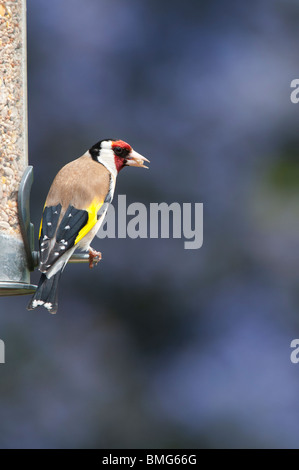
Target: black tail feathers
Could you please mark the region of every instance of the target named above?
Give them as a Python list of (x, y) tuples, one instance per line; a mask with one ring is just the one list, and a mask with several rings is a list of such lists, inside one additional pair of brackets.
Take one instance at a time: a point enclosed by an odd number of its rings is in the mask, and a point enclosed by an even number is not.
[(40, 306), (44, 306), (52, 314), (56, 313), (58, 306), (58, 300), (57, 296), (58, 292), (58, 285), (61, 273), (61, 270), (56, 273), (56, 274), (49, 278), (44, 274), (42, 274), (36, 291), (33, 296), (27, 308), (28, 310), (32, 310)]

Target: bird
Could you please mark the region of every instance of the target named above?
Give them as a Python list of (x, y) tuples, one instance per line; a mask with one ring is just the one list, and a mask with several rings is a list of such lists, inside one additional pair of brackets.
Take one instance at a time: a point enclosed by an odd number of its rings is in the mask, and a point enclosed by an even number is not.
[(52, 314), (57, 313), (58, 303), (58, 286), (61, 274), (69, 259), (77, 248), (83, 251), (89, 251), (89, 267), (91, 268), (98, 263), (101, 258), (101, 253), (93, 249), (90, 245), (103, 222), (109, 205), (112, 201), (118, 174), (126, 166), (148, 168), (144, 163), (150, 161), (134, 150), (129, 144), (122, 140), (104, 139), (99, 141), (88, 150), (80, 157), (63, 166), (54, 179), (47, 196), (42, 215), (39, 233), (39, 271), (42, 273), (36, 290), (27, 307), (28, 311), (43, 306)]

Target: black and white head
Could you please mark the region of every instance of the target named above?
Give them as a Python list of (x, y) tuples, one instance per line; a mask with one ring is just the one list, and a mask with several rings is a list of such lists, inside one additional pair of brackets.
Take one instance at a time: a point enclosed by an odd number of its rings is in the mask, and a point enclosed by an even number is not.
[(123, 167), (128, 166), (133, 166), (145, 168), (149, 168), (143, 164), (150, 161), (132, 149), (132, 147), (127, 143), (121, 140), (106, 139), (98, 142), (88, 150), (92, 158), (102, 164), (103, 164), (115, 177)]

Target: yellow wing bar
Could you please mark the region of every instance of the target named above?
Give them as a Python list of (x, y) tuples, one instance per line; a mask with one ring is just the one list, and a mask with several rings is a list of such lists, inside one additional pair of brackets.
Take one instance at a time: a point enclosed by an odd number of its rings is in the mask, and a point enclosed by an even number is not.
[(97, 215), (102, 206), (104, 202), (105, 201), (94, 200), (88, 208), (86, 209), (88, 213), (88, 220), (86, 224), (79, 232), (75, 240), (75, 245), (81, 240), (82, 240), (85, 235), (92, 229), (97, 222)]

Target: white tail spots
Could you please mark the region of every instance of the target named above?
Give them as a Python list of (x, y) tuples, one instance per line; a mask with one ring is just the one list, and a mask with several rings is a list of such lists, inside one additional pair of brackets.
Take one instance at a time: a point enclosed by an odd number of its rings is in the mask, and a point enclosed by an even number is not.
[(33, 308), (35, 308), (39, 306), (44, 304), (45, 303), (41, 300), (33, 300), (32, 305)]

